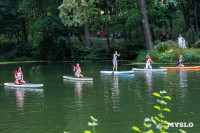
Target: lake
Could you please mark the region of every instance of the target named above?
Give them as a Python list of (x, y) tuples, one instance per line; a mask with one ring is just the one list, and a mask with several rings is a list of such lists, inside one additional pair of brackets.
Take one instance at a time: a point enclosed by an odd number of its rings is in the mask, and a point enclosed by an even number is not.
[[(51, 62), (53, 63), (42, 62), (14, 64), (6, 64), (0, 65), (0, 123), (0, 133), (7, 133), (11, 132), (18, 133), (22, 133), (26, 132), (33, 133), (62, 133), (67, 130), (70, 133), (83, 133), (84, 130), (92, 130), (92, 127), (88, 127), (88, 122), (91, 122), (90, 116), (93, 116), (98, 119), (98, 126), (96, 126), (96, 133), (133, 133), (132, 126), (137, 126), (141, 128), (144, 118), (157, 115), (158, 111), (152, 107), (157, 104), (156, 99), (152, 94), (163, 90), (167, 91), (172, 100), (171, 103), (169, 100), (167, 107), (171, 109), (171, 113), (165, 112), (165, 118), (171, 122), (191, 122), (195, 125), (189, 128), (170, 128), (170, 132), (176, 133), (179, 129), (183, 129), (189, 133), (200, 133), (200, 71), (190, 70), (172, 70), (165, 72), (136, 72), (130, 75), (121, 75), (117, 76), (107, 75), (100, 75), (100, 70), (112, 70), (112, 61), (106, 61), (104, 62), (80, 62), (83, 74), (88, 77), (93, 77), (94, 82), (90, 82), (70, 81), (62, 78), (63, 75), (74, 75), (72, 66), (67, 62)], [(19, 64), (20, 65), (24, 74), (24, 79), (29, 80), (33, 83), (43, 83), (45, 87), (39, 88), (14, 88), (4, 87), (2, 83), (14, 81), (14, 72)], [(119, 70), (131, 70), (131, 68), (144, 68), (145, 64), (128, 65), (130, 61), (121, 61), (119, 64)], [(162, 66), (175, 66), (172, 64), (168, 65), (164, 64), (152, 64), (153, 68), (158, 68)]]

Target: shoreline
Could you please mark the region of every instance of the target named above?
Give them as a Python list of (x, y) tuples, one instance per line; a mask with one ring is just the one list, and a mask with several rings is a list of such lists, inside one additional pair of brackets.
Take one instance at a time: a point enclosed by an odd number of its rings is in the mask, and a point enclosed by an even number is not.
[[(41, 61), (10, 61), (0, 62), (0, 65), (6, 64), (10, 64), (25, 63), (48, 63), (52, 62), (53, 63), (57, 63), (62, 62), (60, 63), (64, 62), (62, 63), (67, 62), (76, 62), (78, 61), (47, 61), (43, 60)], [(128, 64), (130, 63), (124, 64), (122, 65), (128, 65), (143, 64), (147, 64), (144, 62), (138, 62), (131, 60), (119, 60), (119, 62), (123, 62), (127, 61), (132, 63)], [(110, 62), (111, 60), (96, 61), (92, 60), (79, 60), (78, 62)], [(177, 64), (172, 62), (167, 63), (157, 62), (155, 63), (150, 63), (153, 64)], [(186, 63), (183, 64), (195, 64), (200, 65), (200, 62), (195, 62), (189, 63), (190, 62)]]

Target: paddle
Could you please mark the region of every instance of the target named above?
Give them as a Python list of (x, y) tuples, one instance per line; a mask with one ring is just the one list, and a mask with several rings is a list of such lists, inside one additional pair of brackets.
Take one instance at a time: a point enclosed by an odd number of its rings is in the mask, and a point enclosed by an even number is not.
[(74, 69), (75, 66), (70, 63), (70, 64)]

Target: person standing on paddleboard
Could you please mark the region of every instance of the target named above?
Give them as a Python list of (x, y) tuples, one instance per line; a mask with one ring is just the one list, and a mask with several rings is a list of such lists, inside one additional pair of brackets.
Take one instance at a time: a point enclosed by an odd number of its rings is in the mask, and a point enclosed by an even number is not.
[(148, 55), (146, 57), (146, 68), (144, 69), (152, 69), (152, 67), (150, 63), (151, 61), (152, 63), (152, 60), (148, 52)]
[(76, 67), (75, 66), (73, 70), (75, 73), (75, 77), (78, 78), (83, 78), (83, 75), (81, 73), (81, 67), (79, 66), (79, 62), (78, 64), (77, 62)]
[(113, 65), (113, 72), (116, 67), (116, 72), (117, 70), (118, 61), (117, 63), (117, 57), (120, 57), (120, 52), (118, 55), (117, 52), (116, 50), (113, 55), (113, 61), (112, 59)]
[(21, 67), (17, 67), (17, 69), (14, 73), (15, 80), (15, 84), (19, 85), (21, 83), (26, 84), (26, 83), (23, 79), (23, 72), (21, 71)]
[(178, 57), (177, 66), (180, 67), (184, 67), (183, 62), (183, 58), (181, 54), (179, 58)]

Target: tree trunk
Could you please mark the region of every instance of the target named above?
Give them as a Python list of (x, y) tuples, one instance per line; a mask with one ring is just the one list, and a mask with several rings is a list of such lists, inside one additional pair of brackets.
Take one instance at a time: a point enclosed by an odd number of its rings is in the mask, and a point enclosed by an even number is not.
[(190, 22), (188, 21), (190, 21), (190, 17), (188, 16), (191, 14), (186, 13), (184, 4), (182, 2), (182, 6), (183, 10), (182, 9), (184, 18), (185, 24), (185, 29), (186, 27), (185, 31), (187, 32), (189, 29)]
[(110, 53), (110, 45), (109, 34), (108, 25), (106, 21), (106, 34), (107, 46), (107, 52)]
[[(109, 29), (108, 24), (108, 18), (106, 16), (106, 34), (107, 46), (107, 50), (109, 54), (110, 52), (110, 45), (109, 35), (109, 31), (108, 27)], [(106, 0), (106, 15), (108, 15), (108, 7), (109, 9), (108, 4), (108, 0)]]
[(84, 28), (85, 33), (86, 45), (87, 47), (91, 47), (91, 43), (89, 30), (88, 23), (86, 21)]
[(199, 31), (198, 24), (197, 11), (197, 2), (196, 1), (198, 0), (195, 0), (195, 19), (196, 29), (197, 35)]
[(71, 52), (71, 56), (74, 56), (74, 52), (73, 51), (71, 42), (69, 34), (69, 32), (67, 32), (67, 36), (66, 34), (67, 38), (69, 47)]
[(81, 34), (80, 28), (78, 26), (77, 30), (78, 28), (78, 32), (77, 36), (80, 42), (84, 42), (83, 41)]
[(23, 31), (24, 40), (22, 40), (26, 42), (24, 43), (28, 43), (28, 35), (26, 27), (26, 22), (25, 17), (22, 21), (22, 25)]
[(14, 41), (14, 42), (17, 46), (18, 41), (15, 34), (13, 33), (12, 32), (12, 37)]
[(173, 30), (173, 26), (172, 19), (170, 19), (170, 40), (172, 40)]
[(150, 29), (148, 17), (145, 3), (145, 0), (139, 0), (140, 8), (140, 12), (142, 16), (143, 31), (144, 33), (146, 44), (147, 48), (149, 51), (153, 49), (152, 35)]
[(132, 42), (132, 29), (130, 27), (129, 32), (130, 32), (129, 35), (129, 41)]
[(126, 30), (124, 30), (124, 37), (126, 43), (127, 41), (127, 37)]

